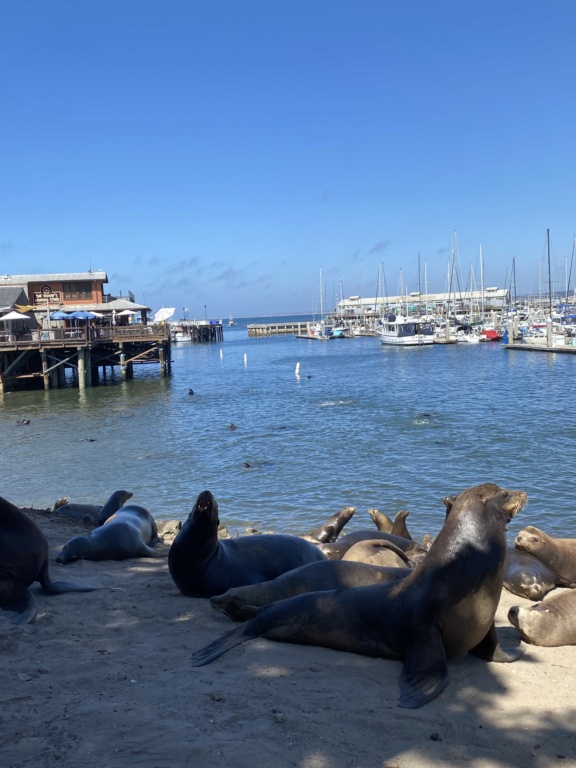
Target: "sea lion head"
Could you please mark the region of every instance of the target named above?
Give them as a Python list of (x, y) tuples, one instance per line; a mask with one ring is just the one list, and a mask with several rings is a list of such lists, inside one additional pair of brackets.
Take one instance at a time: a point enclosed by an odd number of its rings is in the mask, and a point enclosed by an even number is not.
[(90, 547), (89, 538), (85, 536), (78, 536), (66, 543), (56, 558), (56, 562), (62, 565), (65, 565), (69, 563), (86, 557)]
[(538, 549), (543, 542), (545, 534), (539, 529), (533, 526), (527, 526), (519, 532), (515, 539), (515, 544), (518, 549), (528, 552), (533, 552)]
[(218, 509), (218, 505), (213, 495), (208, 489), (200, 493), (196, 501), (191, 513), (195, 523), (206, 522), (206, 523), (219, 525)]

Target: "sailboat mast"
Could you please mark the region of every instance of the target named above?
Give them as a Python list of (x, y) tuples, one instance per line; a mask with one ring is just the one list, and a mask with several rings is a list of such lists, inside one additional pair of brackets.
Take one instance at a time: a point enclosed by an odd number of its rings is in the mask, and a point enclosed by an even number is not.
[(547, 229), (547, 245), (548, 267), (548, 272), (549, 294), (549, 316), (552, 317), (552, 293), (551, 270), (550, 247), (550, 240), (549, 229)]
[(484, 276), (483, 255), (482, 246), (480, 245), (480, 268), (481, 290), (481, 314), (482, 322), (484, 319), (484, 313), (485, 309), (484, 306), (485, 302), (484, 285)]

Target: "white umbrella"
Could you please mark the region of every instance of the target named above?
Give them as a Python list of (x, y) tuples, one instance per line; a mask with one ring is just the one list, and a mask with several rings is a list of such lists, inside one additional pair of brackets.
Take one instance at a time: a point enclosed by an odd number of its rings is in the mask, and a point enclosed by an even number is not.
[(137, 311), (134, 311), (127, 309), (124, 310), (117, 313), (117, 316), (126, 316), (133, 315), (137, 314)]
[(154, 318), (154, 322), (160, 322), (168, 320), (175, 312), (175, 308), (162, 308), (155, 313)]

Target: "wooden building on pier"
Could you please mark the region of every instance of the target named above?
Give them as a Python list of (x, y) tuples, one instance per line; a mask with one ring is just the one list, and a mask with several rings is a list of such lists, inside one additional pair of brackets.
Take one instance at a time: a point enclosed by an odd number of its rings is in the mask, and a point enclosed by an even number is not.
[(52, 388), (75, 385), (82, 389), (99, 383), (99, 372), (119, 365), (123, 378), (132, 378), (135, 364), (158, 363), (161, 375), (170, 374), (170, 332), (167, 323), (148, 324), (149, 307), (134, 302), (132, 294), (127, 298), (115, 298), (105, 295), (103, 286), (108, 281), (105, 271), (67, 274), (0, 276), (0, 392), (23, 389)]

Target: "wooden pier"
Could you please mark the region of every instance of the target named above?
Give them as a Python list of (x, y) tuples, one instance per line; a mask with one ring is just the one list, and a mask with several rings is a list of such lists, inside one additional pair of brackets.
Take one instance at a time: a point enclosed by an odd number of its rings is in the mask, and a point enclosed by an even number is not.
[(306, 335), (309, 323), (302, 321), (294, 321), (290, 322), (283, 322), (260, 324), (250, 324), (247, 326), (248, 332), (248, 336), (258, 337), (276, 335)]
[(105, 377), (106, 368), (120, 367), (123, 379), (133, 378), (134, 364), (158, 364), (162, 376), (171, 373), (170, 339), (169, 326), (161, 324), (151, 326), (136, 324), (128, 326), (63, 328), (40, 329), (17, 336), (9, 334), (0, 336), (0, 392), (30, 389), (52, 389), (73, 385), (83, 389), (98, 384), (100, 369)]

